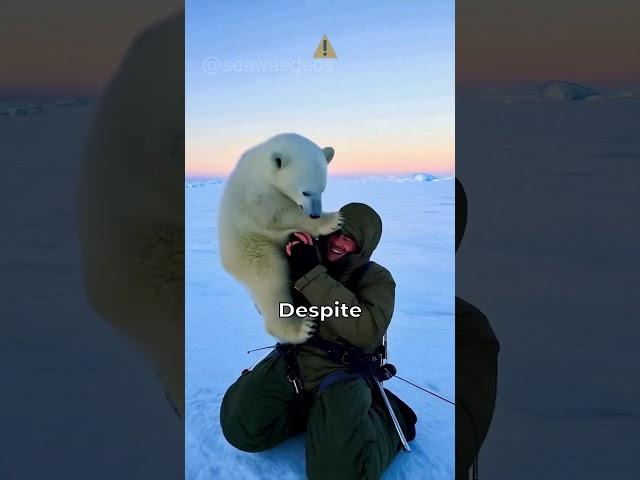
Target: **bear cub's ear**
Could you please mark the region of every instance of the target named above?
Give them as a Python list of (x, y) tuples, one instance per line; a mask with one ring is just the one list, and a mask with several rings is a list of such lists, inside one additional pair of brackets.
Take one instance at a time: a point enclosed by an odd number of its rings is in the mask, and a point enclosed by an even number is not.
[(325, 147), (324, 149), (323, 147), (323, 152), (326, 159), (327, 164), (329, 164), (331, 161), (333, 157), (335, 152), (333, 148), (331, 147)]
[(272, 152), (271, 156), (271, 160), (278, 169), (280, 169), (284, 167), (288, 162), (288, 160), (282, 153), (278, 152)]

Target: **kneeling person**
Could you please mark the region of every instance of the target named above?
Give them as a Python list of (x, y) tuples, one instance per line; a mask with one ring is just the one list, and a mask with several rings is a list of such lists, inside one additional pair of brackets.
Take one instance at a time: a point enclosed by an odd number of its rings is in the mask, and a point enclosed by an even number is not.
[[(317, 334), (305, 344), (294, 346), (280, 346), (251, 371), (241, 376), (226, 392), (221, 408), (221, 425), (226, 439), (237, 448), (247, 451), (261, 451), (271, 448), (299, 432), (305, 431), (307, 476), (311, 479), (375, 479), (380, 477), (401, 448), (401, 442), (388, 412), (363, 375), (355, 371), (352, 364), (356, 354), (372, 355), (380, 345), (392, 317), (395, 297), (395, 283), (389, 271), (369, 259), (378, 244), (382, 231), (382, 220), (370, 206), (352, 202), (341, 209), (344, 219), (343, 229), (315, 242), (307, 234), (296, 234), (285, 250), (290, 260), (292, 284), (296, 306), (346, 306), (338, 312), (324, 316), (324, 321), (319, 321)], [(415, 414), (393, 394), (388, 396), (406, 437), (410, 440), (415, 436)], [(344, 311), (359, 312), (358, 316), (342, 315)]]

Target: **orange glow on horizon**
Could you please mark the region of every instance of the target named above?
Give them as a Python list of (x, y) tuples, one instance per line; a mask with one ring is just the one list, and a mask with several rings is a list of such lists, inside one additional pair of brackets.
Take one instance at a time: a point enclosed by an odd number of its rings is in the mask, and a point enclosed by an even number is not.
[[(426, 147), (380, 140), (376, 145), (366, 144), (343, 144), (336, 142), (332, 144), (336, 151), (335, 157), (329, 166), (329, 175), (382, 174), (389, 174), (417, 172), (442, 173), (450, 173), (454, 171), (455, 161), (454, 147), (451, 140), (438, 142)], [(208, 148), (201, 144), (196, 147), (187, 145), (186, 152), (185, 173), (187, 177), (224, 176), (230, 173), (244, 150), (238, 150), (231, 148), (226, 149), (213, 147)]]

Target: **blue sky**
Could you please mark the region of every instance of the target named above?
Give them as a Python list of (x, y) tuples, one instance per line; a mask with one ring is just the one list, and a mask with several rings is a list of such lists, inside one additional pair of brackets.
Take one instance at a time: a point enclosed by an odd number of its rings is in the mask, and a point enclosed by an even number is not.
[[(200, 0), (187, 2), (186, 47), (187, 174), (226, 173), (244, 150), (276, 133), (291, 131), (303, 134), (322, 146), (333, 145), (336, 149), (335, 173), (424, 171), (453, 172), (454, 115), (454, 2), (416, 1), (397, 2), (331, 1), (216, 2)], [(255, 62), (297, 62), (299, 70), (302, 61), (312, 65), (312, 56), (323, 34), (327, 35), (337, 53), (338, 59), (315, 62), (318, 71), (280, 71), (206, 73), (203, 69), (204, 60), (211, 57), (231, 63), (236, 61), (251, 65)]]

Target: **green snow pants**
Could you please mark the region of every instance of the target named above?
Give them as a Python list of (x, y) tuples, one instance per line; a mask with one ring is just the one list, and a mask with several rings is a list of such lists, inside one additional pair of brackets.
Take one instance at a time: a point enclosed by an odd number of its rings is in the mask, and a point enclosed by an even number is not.
[[(230, 444), (243, 451), (256, 452), (272, 448), (295, 434), (305, 431), (306, 463), (307, 476), (311, 480), (378, 480), (401, 448), (399, 437), (388, 414), (373, 402), (370, 388), (363, 378), (351, 378), (336, 382), (315, 398), (310, 397), (301, 409), (292, 384), (286, 379), (284, 358), (273, 352), (250, 372), (242, 376), (227, 390), (221, 406), (220, 417), (223, 434)], [(394, 404), (394, 410), (405, 431), (404, 420)]]

